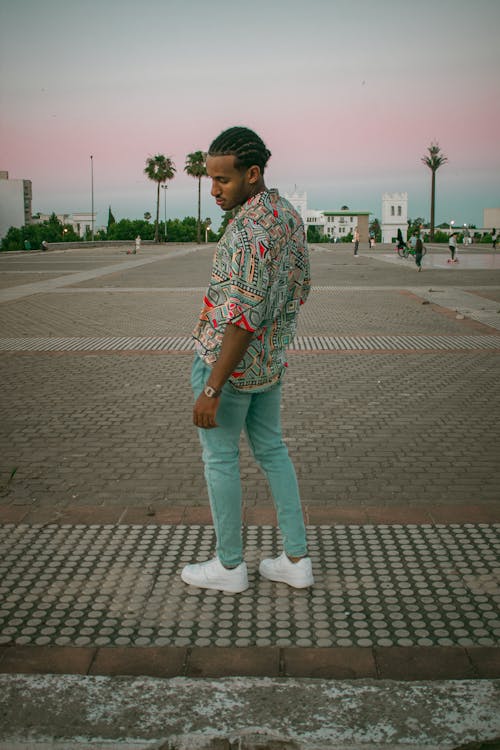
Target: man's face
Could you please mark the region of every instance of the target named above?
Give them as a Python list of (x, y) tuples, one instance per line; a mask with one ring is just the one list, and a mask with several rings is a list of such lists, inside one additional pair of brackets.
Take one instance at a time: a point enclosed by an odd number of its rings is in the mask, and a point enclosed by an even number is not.
[(217, 205), (224, 211), (229, 211), (236, 207), (241, 205), (252, 196), (255, 182), (254, 175), (255, 168), (240, 170), (235, 167), (235, 158), (232, 154), (222, 156), (208, 156), (206, 162), (207, 173), (212, 182), (211, 194), (216, 200)]

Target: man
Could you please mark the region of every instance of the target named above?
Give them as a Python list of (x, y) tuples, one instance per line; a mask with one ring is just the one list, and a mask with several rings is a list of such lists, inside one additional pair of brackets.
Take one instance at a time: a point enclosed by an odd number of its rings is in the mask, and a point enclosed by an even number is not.
[(358, 256), (359, 243), (360, 239), (360, 234), (357, 225), (354, 231), (354, 256)]
[(192, 385), (195, 398), (192, 421), (199, 429), (207, 485), (217, 542), (216, 557), (208, 562), (184, 566), (181, 576), (183, 581), (194, 586), (238, 593), (248, 588), (247, 569), (243, 557), (239, 455), (239, 437), (244, 428), (254, 457), (269, 480), (285, 549), (279, 557), (262, 561), (259, 570), (262, 576), (302, 589), (313, 584), (311, 560), (307, 555), (306, 536), (296, 475), (281, 434), (280, 414), (281, 381), (286, 365), (286, 348), (293, 339), (300, 305), (306, 300), (310, 287), (309, 260), (303, 224), (296, 210), (274, 190), (268, 190), (264, 182), (264, 172), (270, 153), (259, 136), (247, 128), (234, 127), (225, 131), (211, 143), (206, 162), (207, 173), (212, 182), (211, 194), (222, 211), (237, 211), (216, 248), (210, 282), (199, 319), (193, 334), (197, 349), (192, 370)]
[(457, 245), (456, 232), (452, 232), (449, 236), (448, 245), (449, 245), (450, 257), (447, 262), (450, 263), (454, 263), (458, 262), (458, 258), (456, 257), (457, 253)]

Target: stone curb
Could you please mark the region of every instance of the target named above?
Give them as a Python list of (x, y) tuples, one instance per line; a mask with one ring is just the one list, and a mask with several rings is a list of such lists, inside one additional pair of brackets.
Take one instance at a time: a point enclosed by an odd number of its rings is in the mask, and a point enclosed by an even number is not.
[(160, 678), (188, 677), (198, 679), (237, 677), (299, 678), (350, 680), (363, 679), (407, 681), (457, 679), (475, 680), (488, 679), (500, 679), (500, 647), (471, 646), (351, 647), (235, 647), (178, 647), (174, 646), (126, 647), (26, 646), (8, 645), (0, 647), (0, 674), (48, 674), (118, 676), (146, 676)]

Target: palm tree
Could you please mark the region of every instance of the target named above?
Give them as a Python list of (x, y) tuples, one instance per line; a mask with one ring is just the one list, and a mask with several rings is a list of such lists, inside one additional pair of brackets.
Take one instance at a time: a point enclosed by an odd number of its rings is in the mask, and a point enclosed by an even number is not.
[(176, 171), (176, 167), (170, 158), (158, 153), (153, 157), (149, 157), (146, 162), (146, 166), (144, 172), (149, 178), (157, 183), (157, 201), (156, 210), (155, 231), (154, 242), (159, 243), (159, 221), (160, 199), (160, 185), (166, 183), (167, 180), (173, 179)]
[(197, 243), (200, 244), (201, 240), (201, 178), (207, 175), (205, 162), (206, 160), (206, 154), (199, 150), (187, 155), (184, 170), (187, 174), (198, 179), (198, 207), (197, 230)]
[(438, 142), (433, 142), (428, 148), (428, 155), (424, 156), (421, 160), (432, 172), (431, 192), (431, 208), (430, 231), (430, 240), (434, 240), (435, 208), (435, 181), (436, 171), (444, 164), (448, 162), (448, 158), (442, 153)]

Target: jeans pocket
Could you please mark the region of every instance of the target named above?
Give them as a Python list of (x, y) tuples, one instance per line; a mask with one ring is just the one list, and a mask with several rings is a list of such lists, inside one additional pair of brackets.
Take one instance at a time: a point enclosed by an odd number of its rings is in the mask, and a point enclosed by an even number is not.
[(191, 385), (193, 392), (197, 398), (202, 391), (208, 377), (209, 368), (197, 354), (195, 354), (191, 370)]

